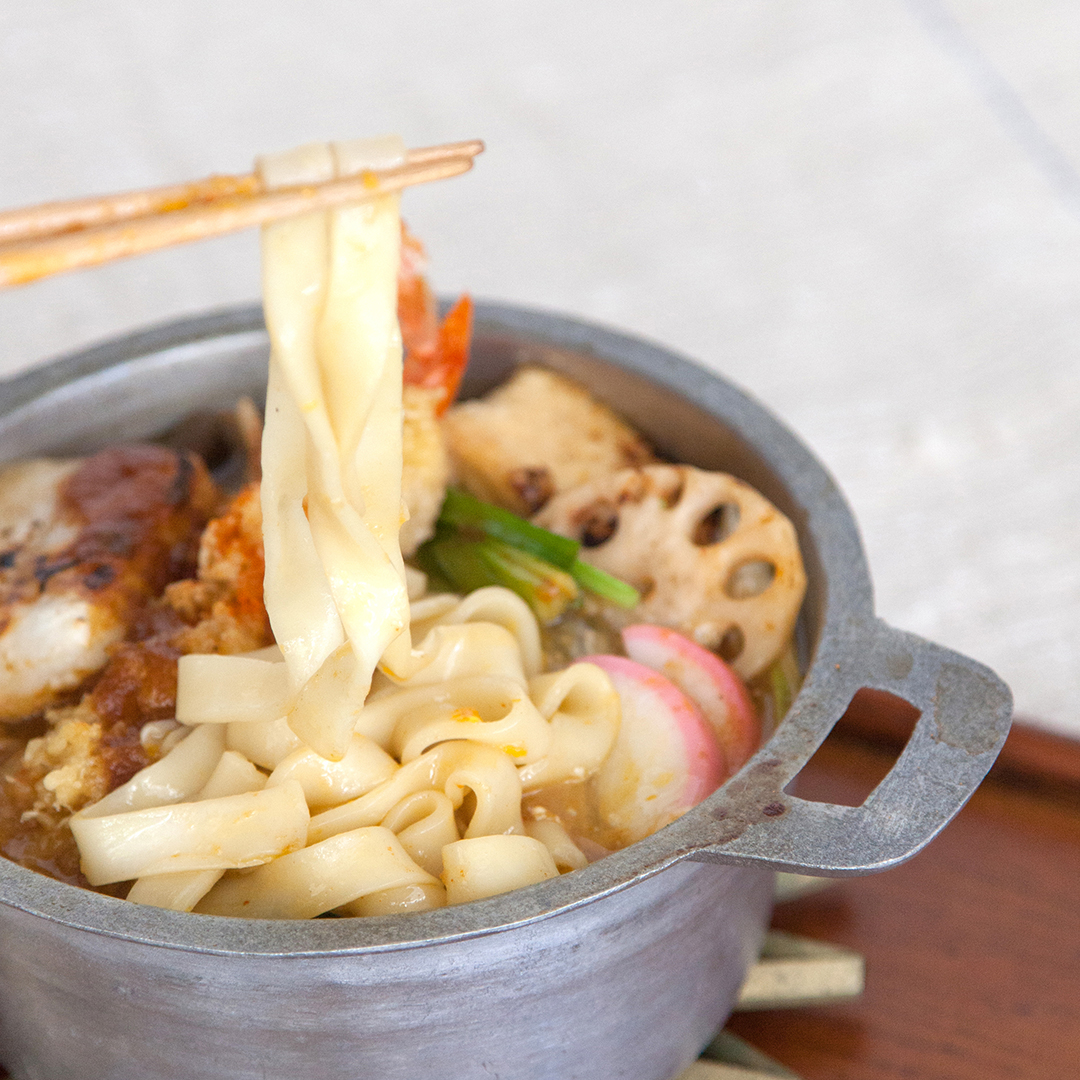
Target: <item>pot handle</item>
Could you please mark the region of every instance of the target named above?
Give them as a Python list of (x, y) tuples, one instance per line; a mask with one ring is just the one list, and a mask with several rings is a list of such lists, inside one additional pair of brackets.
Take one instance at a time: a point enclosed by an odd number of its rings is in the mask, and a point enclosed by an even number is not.
[[(853, 876), (885, 869), (907, 860), (929, 842), (965, 804), (991, 766), (1009, 731), (1012, 703), (1010, 691), (992, 671), (968, 658), (876, 620), (850, 634), (847, 648), (837, 650), (839, 663), (820, 655), (800, 694), (770, 742), (733, 778), (695, 812), (694, 840), (686, 854), (691, 860), (754, 865), (823, 876)], [(849, 807), (800, 799), (784, 792), (843, 713), (856, 691), (864, 687), (887, 691), (911, 703), (921, 712), (910, 739), (892, 769), (860, 807)], [(710, 836), (701, 844), (703, 817)]]

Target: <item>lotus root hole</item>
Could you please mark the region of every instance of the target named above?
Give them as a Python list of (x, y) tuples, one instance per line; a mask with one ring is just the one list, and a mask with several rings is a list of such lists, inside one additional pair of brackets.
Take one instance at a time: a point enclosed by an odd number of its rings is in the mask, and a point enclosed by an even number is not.
[(749, 559), (738, 564), (729, 575), (724, 585), (724, 591), (731, 598), (737, 600), (749, 599), (759, 596), (767, 590), (777, 575), (775, 564), (765, 559)]
[(678, 483), (669, 491), (663, 495), (663, 504), (667, 510), (675, 507), (682, 498), (685, 487), (686, 486), (680, 476)]
[(619, 515), (616, 507), (606, 500), (599, 500), (590, 507), (581, 522), (579, 531), (581, 544), (587, 548), (595, 548), (606, 542), (614, 535), (619, 523)]
[(740, 514), (738, 505), (734, 503), (724, 503), (715, 507), (698, 522), (691, 534), (691, 540), (695, 545), (704, 547), (719, 543), (734, 533), (739, 526)]
[(735, 660), (742, 652), (745, 646), (745, 638), (741, 628), (736, 625), (732, 625), (725, 632), (721, 638), (716, 651), (721, 658), (729, 663)]

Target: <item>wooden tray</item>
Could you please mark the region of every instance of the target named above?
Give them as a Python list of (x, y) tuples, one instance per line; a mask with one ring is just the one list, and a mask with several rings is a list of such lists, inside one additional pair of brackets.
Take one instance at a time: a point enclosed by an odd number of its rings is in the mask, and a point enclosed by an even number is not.
[[(870, 877), (837, 882), (822, 892), (778, 906), (774, 927), (854, 949), (866, 958), (866, 988), (862, 999), (840, 1005), (737, 1014), (728, 1029), (808, 1080), (1076, 1080), (1080, 1075), (1080, 744), (1017, 724), (991, 774), (957, 819), (923, 852), (901, 868)], [(887, 770), (909, 733), (911, 717), (865, 691), (801, 775), (800, 796), (858, 805)]]

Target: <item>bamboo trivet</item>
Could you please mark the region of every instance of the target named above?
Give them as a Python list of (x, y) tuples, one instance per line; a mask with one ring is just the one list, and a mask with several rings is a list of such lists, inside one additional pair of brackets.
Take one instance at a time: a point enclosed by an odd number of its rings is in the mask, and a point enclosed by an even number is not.
[[(838, 1002), (860, 997), (864, 986), (864, 961), (861, 955), (849, 949), (776, 931), (768, 931), (759, 960), (749, 971), (737, 998), (735, 1011), (749, 1011), (789, 1008)], [(702, 1057), (676, 1080), (801, 1080), (796, 1074), (729, 1032), (722, 1030), (703, 1052)], [(792, 875), (784, 875), (777, 888), (784, 898), (816, 890), (819, 879), (797, 879)]]

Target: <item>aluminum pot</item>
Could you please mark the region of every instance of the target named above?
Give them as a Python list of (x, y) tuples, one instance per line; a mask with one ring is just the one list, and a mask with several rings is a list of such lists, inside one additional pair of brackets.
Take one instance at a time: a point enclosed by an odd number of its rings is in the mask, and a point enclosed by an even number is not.
[[(512, 1078), (666, 1080), (690, 1063), (725, 1019), (769, 918), (773, 869), (842, 876), (868, 873), (900, 863), (923, 847), (957, 812), (986, 773), (1007, 733), (1012, 703), (1007, 688), (982, 665), (882, 623), (873, 613), (871, 586), (855, 523), (831, 477), (789, 430), (730, 383), (656, 346), (579, 321), (498, 305), (480, 304), (466, 393), (482, 392), (521, 362), (539, 362), (572, 375), (593, 389), (673, 459), (733, 472), (758, 488), (795, 521), (810, 583), (798, 629), (806, 682), (779, 730), (745, 767), (705, 802), (659, 833), (576, 873), (482, 902), (412, 916), (302, 922), (237, 920), (151, 909), (67, 886), (0, 859), (0, 1058), (15, 1077), (51, 1080), (163, 1080), (315, 1077), (319, 1080)], [(88, 451), (114, 441), (152, 438), (192, 410), (227, 407), (239, 394), (262, 394), (268, 346), (260, 311), (253, 306), (175, 323), (59, 360), (0, 386), (0, 459)], [(903, 754), (863, 806), (851, 808), (801, 800), (785, 790), (862, 687), (889, 691), (922, 713)]]

